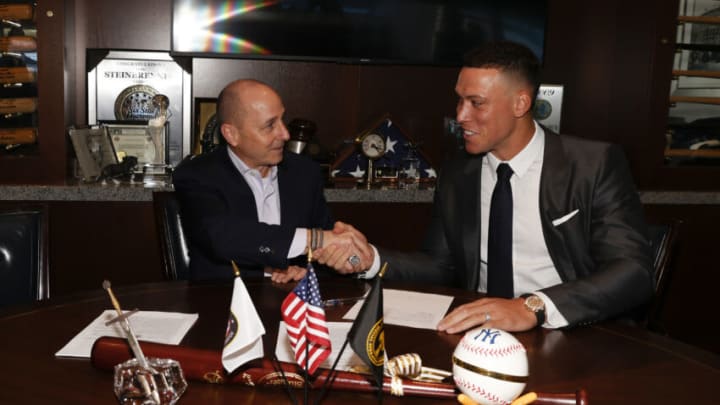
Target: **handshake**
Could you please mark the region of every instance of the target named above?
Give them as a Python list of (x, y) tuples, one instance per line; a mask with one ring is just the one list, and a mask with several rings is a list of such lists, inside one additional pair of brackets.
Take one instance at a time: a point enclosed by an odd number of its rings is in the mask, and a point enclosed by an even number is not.
[[(338, 221), (332, 230), (308, 230), (308, 249), (312, 246), (317, 246), (312, 251), (313, 260), (332, 268), (342, 274), (356, 273), (368, 270), (374, 262), (375, 250), (368, 242), (365, 236), (351, 225)], [(270, 276), (274, 282), (284, 283), (293, 280), (299, 280), (305, 276), (305, 268), (297, 266), (290, 266), (287, 270), (273, 269)]]
[(374, 258), (374, 250), (367, 240), (365, 236), (351, 225), (339, 221), (334, 223), (334, 228), (330, 231), (319, 231), (323, 234), (321, 238), (323, 242), (312, 254), (314, 259), (320, 263), (328, 266), (343, 274), (357, 273), (369, 269), (373, 262)]

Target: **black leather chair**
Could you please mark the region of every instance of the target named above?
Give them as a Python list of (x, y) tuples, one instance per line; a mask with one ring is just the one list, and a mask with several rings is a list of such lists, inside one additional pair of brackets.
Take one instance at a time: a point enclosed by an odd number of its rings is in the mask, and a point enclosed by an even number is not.
[(651, 224), (648, 226), (650, 243), (653, 251), (654, 264), (655, 295), (649, 306), (645, 322), (647, 328), (653, 331), (661, 333), (665, 333), (665, 329), (662, 325), (661, 314), (664, 304), (666, 289), (670, 279), (672, 257), (682, 222), (678, 220), (675, 220), (665, 224)]
[(47, 223), (46, 214), (47, 210), (43, 207), (9, 208), (0, 209), (0, 307), (14, 305), (28, 304), (49, 297), (49, 284), (47, 254)]
[(153, 192), (153, 204), (157, 231), (165, 277), (169, 280), (185, 280), (189, 279), (189, 259), (187, 245), (185, 239), (181, 222), (179, 205), (174, 192), (171, 191)]

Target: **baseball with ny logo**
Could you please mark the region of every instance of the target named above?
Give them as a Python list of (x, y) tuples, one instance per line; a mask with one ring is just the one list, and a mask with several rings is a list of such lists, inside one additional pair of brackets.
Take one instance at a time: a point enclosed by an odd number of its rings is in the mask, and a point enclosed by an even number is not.
[(452, 359), (453, 363), (453, 378), (458, 389), (478, 403), (486, 405), (508, 405), (524, 391), (528, 377), (528, 362), (526, 349), (511, 333), (500, 330), (480, 327), (467, 332), (454, 350)]

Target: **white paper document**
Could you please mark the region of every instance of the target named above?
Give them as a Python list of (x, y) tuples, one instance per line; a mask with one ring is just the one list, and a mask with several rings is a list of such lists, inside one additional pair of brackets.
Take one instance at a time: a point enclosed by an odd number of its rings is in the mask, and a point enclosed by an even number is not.
[[(330, 369), (338, 355), (352, 325), (350, 322), (326, 322), (329, 331), (332, 348), (332, 352), (325, 361), (321, 363), (320, 368)], [(285, 323), (281, 321), (278, 330), (278, 336), (276, 344), (276, 356), (280, 362), (296, 363), (292, 347), (288, 339)], [(345, 371), (353, 371), (353, 369), (358, 367), (363, 368), (364, 364), (348, 344), (345, 349), (335, 369)]]
[[(383, 298), (384, 323), (410, 327), (434, 330), (447, 311), (453, 300), (452, 296), (416, 292), (401, 290), (383, 289)], [(344, 315), (343, 319), (355, 319), (364, 301), (360, 300)]]
[[(140, 311), (127, 318), (138, 340), (167, 344), (178, 345), (198, 318), (198, 314), (190, 314), (169, 312), (147, 311)], [(106, 310), (54, 355), (58, 357), (71, 357), (90, 358), (92, 347), (96, 339), (105, 336), (126, 338), (125, 333), (118, 321), (106, 326), (105, 323), (117, 317), (117, 312), (113, 310)]]

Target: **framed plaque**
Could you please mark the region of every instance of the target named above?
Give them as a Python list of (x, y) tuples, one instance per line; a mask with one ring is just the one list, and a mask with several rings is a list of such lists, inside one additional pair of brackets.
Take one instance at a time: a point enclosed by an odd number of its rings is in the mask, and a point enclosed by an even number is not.
[[(157, 109), (153, 102), (156, 97), (162, 97), (167, 101), (165, 117), (167, 121), (163, 149), (165, 153), (165, 163), (175, 167), (184, 156), (191, 153), (190, 141), (191, 91), (191, 75), (175, 60), (168, 53), (160, 52), (93, 50), (88, 56), (88, 113), (88, 123), (95, 124), (102, 122), (119, 121), (126, 122), (137, 121), (138, 125), (147, 125), (148, 121), (157, 118)], [(150, 150), (141, 145), (142, 138), (134, 135), (143, 131), (136, 125), (113, 127), (123, 148), (129, 148), (135, 153)], [(138, 156), (139, 164), (152, 158)]]
[(167, 131), (168, 123), (161, 127), (155, 128), (149, 125), (145, 122), (121, 121), (109, 121), (101, 123), (106, 129), (116, 155), (119, 162), (126, 156), (134, 156), (139, 160), (135, 172), (142, 172), (144, 166), (150, 164), (166, 164), (165, 158), (167, 151)]

